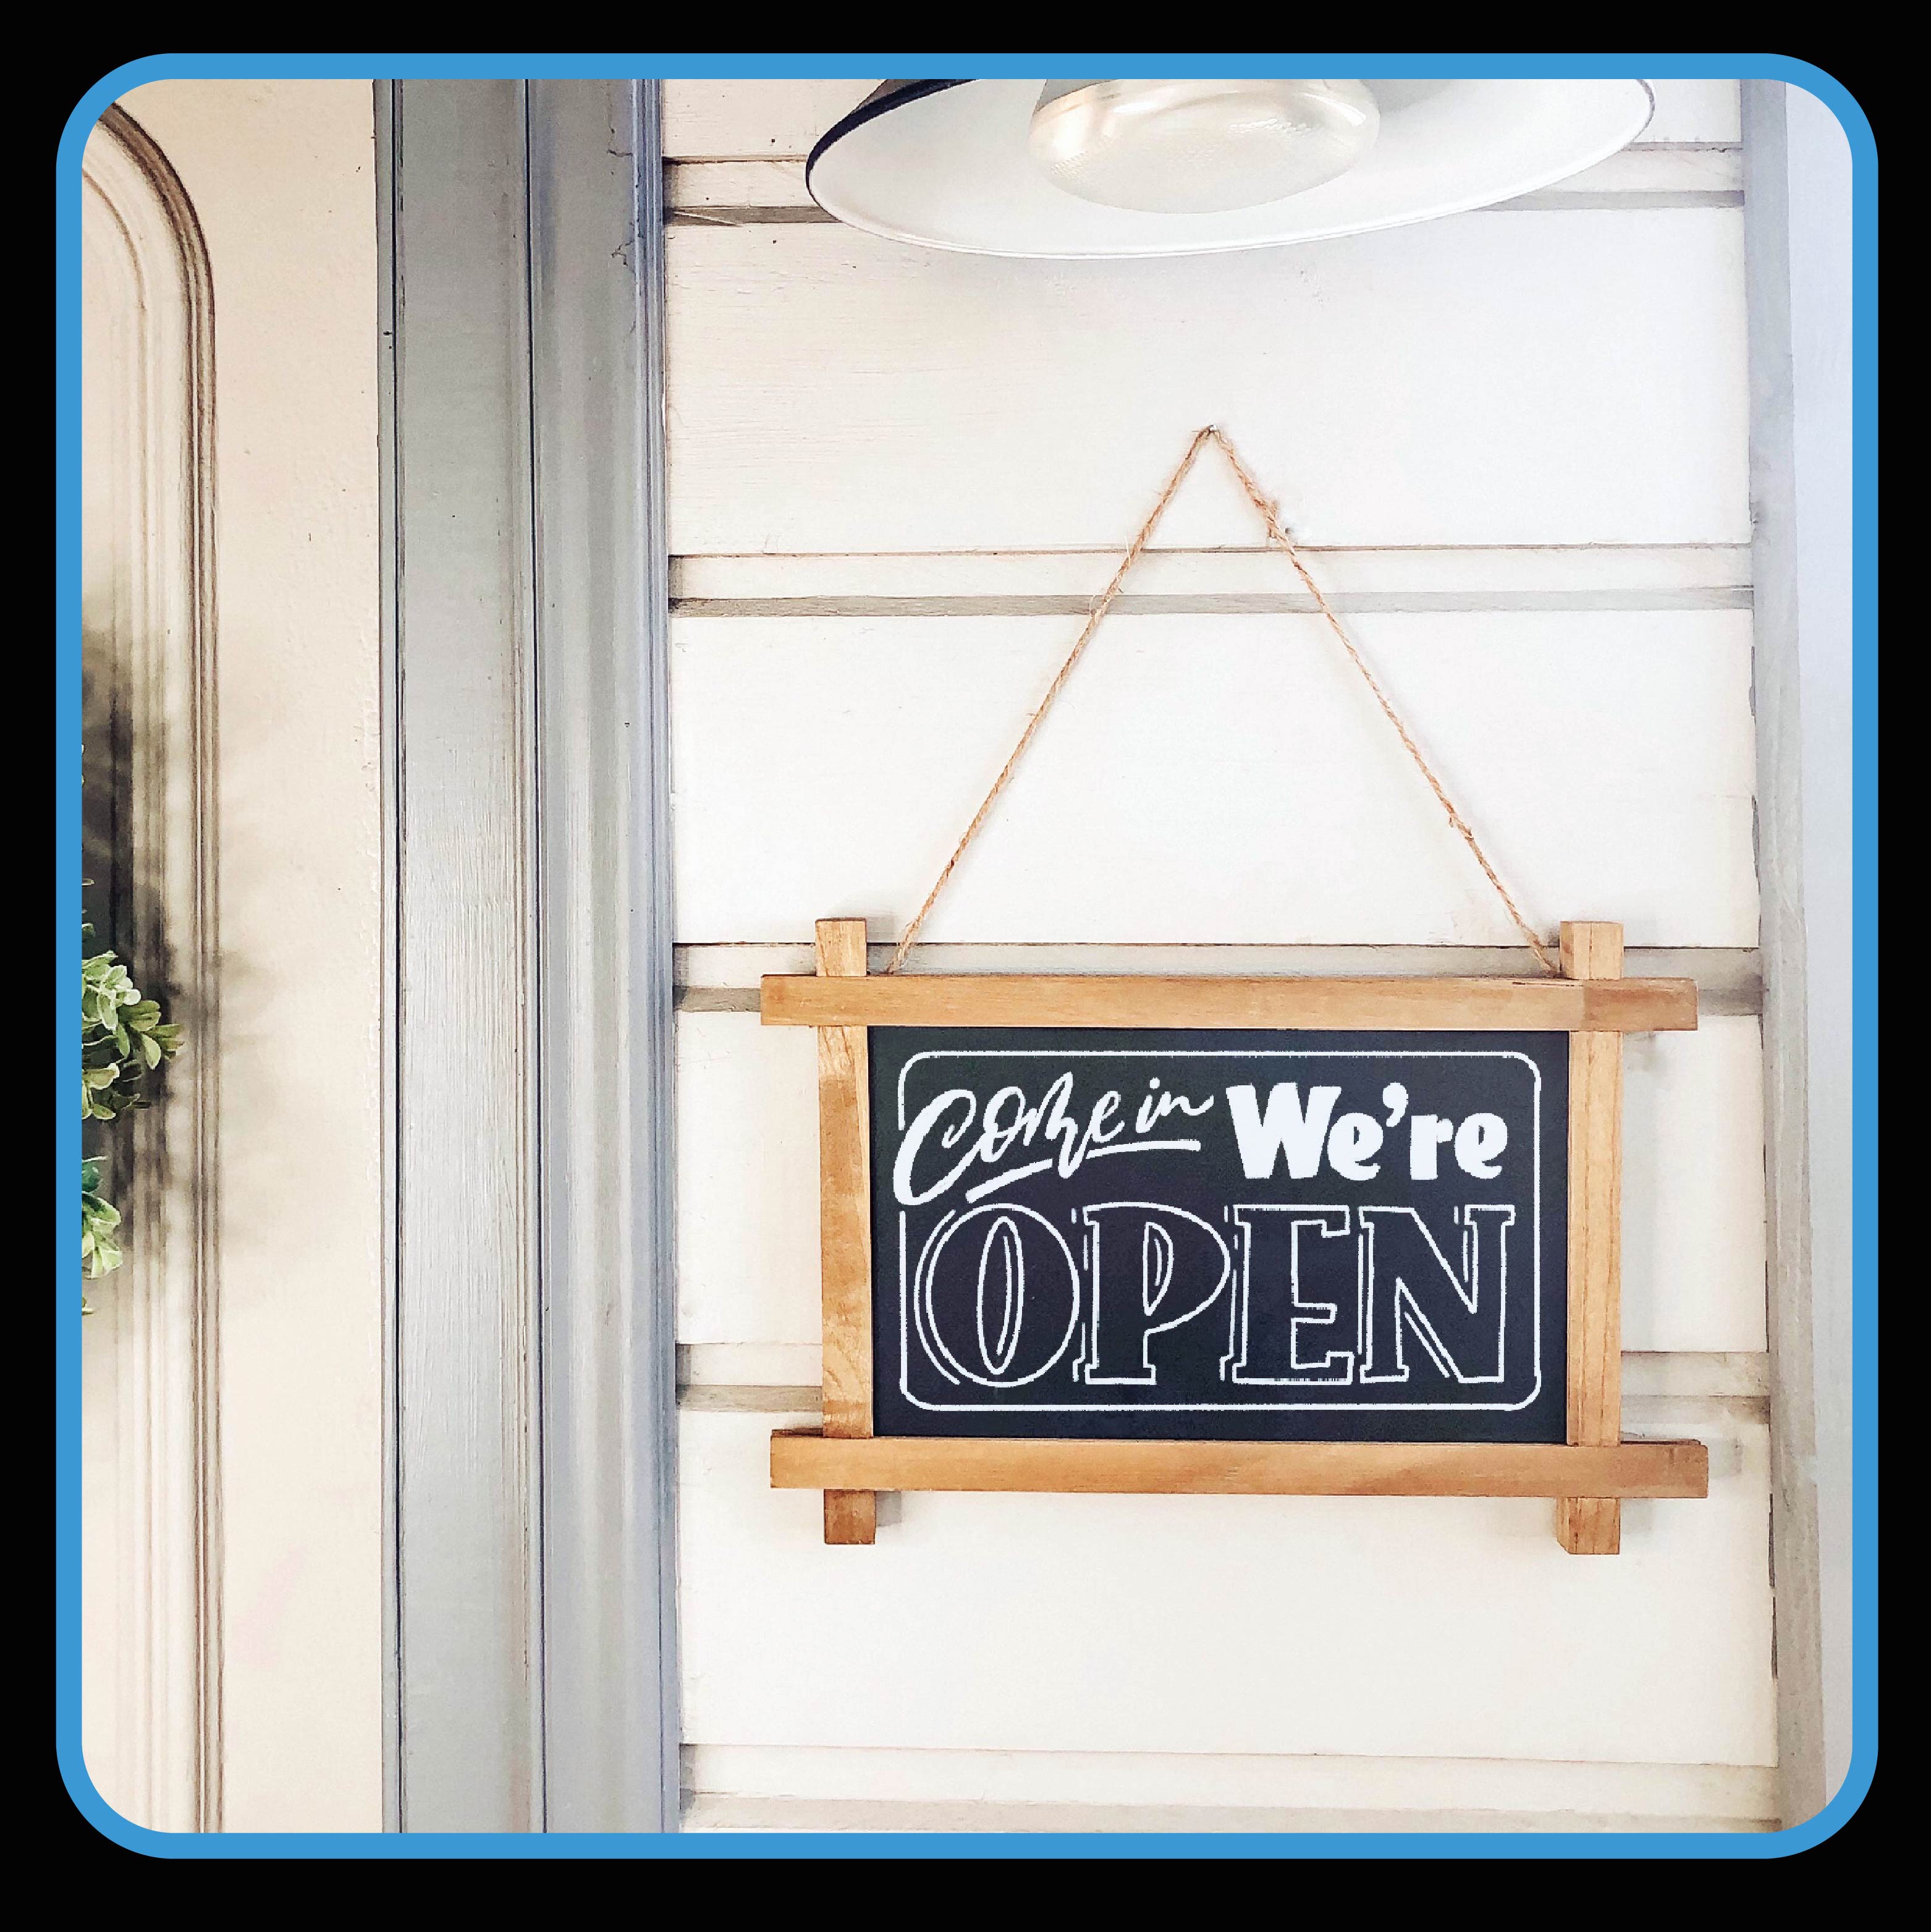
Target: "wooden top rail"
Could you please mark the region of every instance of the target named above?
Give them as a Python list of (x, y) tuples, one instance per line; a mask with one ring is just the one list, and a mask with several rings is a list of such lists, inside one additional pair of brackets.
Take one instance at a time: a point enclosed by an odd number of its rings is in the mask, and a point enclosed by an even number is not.
[(773, 1487), (884, 1491), (1045, 1491), (1104, 1493), (1205, 1493), (1700, 1498), (1708, 1496), (1708, 1455), (1705, 1444), (1693, 1441), (1630, 1442), (1597, 1446), (1534, 1444), (1284, 1443), (907, 1438), (835, 1440), (815, 1432), (784, 1431), (772, 1436), (771, 1479)]
[(1688, 978), (1595, 980), (1499, 978), (1173, 978), (1143, 976), (930, 975), (845, 978), (768, 974), (762, 980), (760, 1011), (764, 1024), (827, 1027), (949, 1027), (1504, 1030), (1606, 1033), (1696, 1030), (1696, 983)]

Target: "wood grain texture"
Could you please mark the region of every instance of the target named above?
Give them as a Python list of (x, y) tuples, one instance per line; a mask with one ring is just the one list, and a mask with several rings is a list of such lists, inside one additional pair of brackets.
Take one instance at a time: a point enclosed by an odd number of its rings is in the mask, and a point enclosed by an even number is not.
[(1258, 1028), (1554, 1030), (1614, 1036), (1624, 1031), (1691, 1030), (1697, 1025), (1696, 982), (1687, 978), (1584, 984), (1573, 980), (1492, 978), (1412, 979), (1171, 978), (1143, 976), (930, 975), (847, 980), (769, 974), (761, 980), (760, 1012), (763, 1023), (847, 1030), (874, 1025)]
[(771, 1481), (775, 1488), (815, 1488), (868, 1484), (877, 1490), (904, 1491), (1015, 1491), (1094, 1493), (1704, 1498), (1708, 1491), (1708, 1452), (1701, 1442), (1639, 1442), (1608, 1444), (1181, 1442), (913, 1438), (839, 1440), (814, 1432), (778, 1431), (771, 1438)]
[[(1594, 1030), (1575, 1032), (1570, 1041), (1569, 1175), (1567, 1435), (1572, 1445), (1616, 1443), (1621, 1437), (1621, 1275), (1622, 1042), (1618, 1033)], [(1620, 1549), (1621, 1510), (1612, 1495), (1568, 1496), (1558, 1504), (1558, 1534), (1565, 1550), (1576, 1555), (1615, 1555)], [(1571, 922), (1561, 928), (1564, 973), (1578, 982), (1615, 981), (1623, 970), (1622, 926), (1609, 922)]]
[(551, 1832), (662, 1832), (675, 1826), (679, 1802), (674, 1490), (671, 978), (666, 582), (661, 543), (660, 322), (653, 300), (661, 236), (634, 188), (657, 143), (652, 82), (550, 77), (526, 87), (534, 523), (536, 880), (541, 939), (538, 1170), (542, 1243), (543, 1826)]
[(393, 763), (396, 860), (395, 1168), (399, 1231), (394, 1263), (396, 1538), (407, 1555), (397, 1591), (399, 1825), (406, 1830), (532, 1831), (542, 1828), (540, 1234), (537, 1200), (538, 938), (533, 748), (535, 609), (526, 98), (520, 82), (408, 80), (393, 88), (395, 313), (393, 431), (387, 448), (397, 554)]
[[(869, 1438), (872, 1429), (870, 1203), (868, 1036), (863, 1024), (823, 1028), (817, 1040), (820, 1120), (820, 1203), (825, 1432), (832, 1437)], [(871, 1544), (876, 1536), (876, 1496), (863, 1488), (831, 1486), (824, 1496), (824, 1535), (827, 1544)], [(821, 920), (816, 927), (818, 970), (829, 979), (866, 974), (866, 926), (862, 920)]]

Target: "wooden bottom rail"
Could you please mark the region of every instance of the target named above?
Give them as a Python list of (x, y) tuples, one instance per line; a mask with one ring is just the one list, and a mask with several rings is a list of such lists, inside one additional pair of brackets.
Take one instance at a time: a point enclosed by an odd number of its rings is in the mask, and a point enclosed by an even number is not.
[(1631, 1442), (1599, 1446), (1529, 1444), (1237, 1443), (912, 1438), (833, 1440), (814, 1432), (775, 1432), (771, 1441), (771, 1481), (775, 1488), (886, 1492), (948, 1491), (1700, 1498), (1708, 1496), (1708, 1450), (1697, 1441)]

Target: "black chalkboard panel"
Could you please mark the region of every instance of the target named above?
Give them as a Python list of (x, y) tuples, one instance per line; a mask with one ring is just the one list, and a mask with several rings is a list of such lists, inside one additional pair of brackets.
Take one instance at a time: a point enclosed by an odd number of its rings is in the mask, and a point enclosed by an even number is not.
[(1565, 1430), (1567, 1035), (1557, 1033), (1354, 1033), (874, 1028), (871, 1032), (875, 1434), (1188, 1439), (1561, 1442)]

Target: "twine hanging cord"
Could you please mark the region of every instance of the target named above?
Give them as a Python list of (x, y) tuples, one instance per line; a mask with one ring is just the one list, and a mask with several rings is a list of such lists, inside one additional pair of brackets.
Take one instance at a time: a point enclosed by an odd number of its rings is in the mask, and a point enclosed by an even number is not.
[(1537, 962), (1550, 974), (1560, 975), (1560, 963), (1525, 920), (1471, 828), (1450, 798), (1280, 524), (1277, 509), (1221, 430), (1210, 424), (1198, 431), (1128, 548), (1046, 692), (923, 902), (898, 943), (886, 971), (898, 973), (957, 866), (981, 829), (1046, 716), (1145, 550), (1167, 508), (1207, 443), (1216, 444), (1263, 521), (1268, 544), (1285, 555), (1446, 814), (1450, 824), (1463, 839)]

